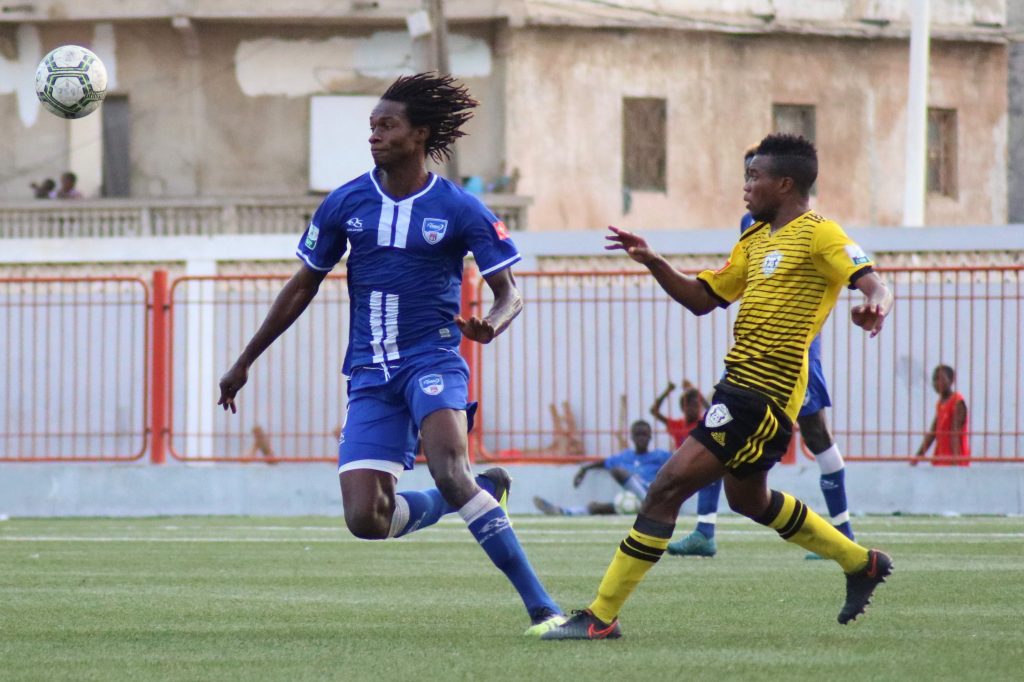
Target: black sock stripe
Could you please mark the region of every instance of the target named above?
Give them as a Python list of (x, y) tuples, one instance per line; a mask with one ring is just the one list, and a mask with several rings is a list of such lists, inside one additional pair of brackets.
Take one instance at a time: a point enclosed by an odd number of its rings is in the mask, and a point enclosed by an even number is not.
[(653, 547), (637, 540), (631, 536), (628, 536), (622, 541), (635, 551), (659, 557), (666, 551), (662, 548)]
[(651, 551), (646, 551), (653, 548), (646, 548), (640, 549), (627, 544), (627, 541), (623, 541), (620, 545), (620, 550), (625, 554), (634, 558), (646, 561), (653, 563), (658, 561), (664, 552), (655, 550)]
[(783, 523), (782, 527), (778, 529), (778, 533), (784, 537), (786, 537), (793, 534), (798, 528), (797, 524), (800, 517), (801, 509), (804, 505), (801, 501), (797, 499), (792, 510), (787, 520)]
[(784, 503), (784, 494), (775, 490), (770, 490), (771, 496), (769, 506), (763, 514), (753, 520), (762, 525), (769, 526), (774, 521), (781, 511)]
[(791, 529), (778, 532), (783, 539), (788, 539), (797, 533), (803, 526), (807, 516), (808, 509), (804, 503), (797, 501), (798, 506), (790, 525)]
[(654, 537), (665, 539), (671, 538), (675, 528), (675, 524), (656, 521), (639, 513), (634, 524), (633, 529), (640, 533)]

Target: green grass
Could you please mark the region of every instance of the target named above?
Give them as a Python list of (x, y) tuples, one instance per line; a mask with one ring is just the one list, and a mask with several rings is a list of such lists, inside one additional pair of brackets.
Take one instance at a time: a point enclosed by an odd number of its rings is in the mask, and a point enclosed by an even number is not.
[[(804, 552), (748, 521), (729, 517), (720, 523), (719, 555), (712, 560), (665, 557), (639, 588), (622, 613), (623, 640), (602, 642), (540, 642), (522, 637), (527, 621), (517, 597), (456, 519), (397, 542), (374, 543), (352, 540), (336, 518), (212, 518), (12, 520), (0, 523), (0, 679), (5, 680), (655, 680), (1020, 680), (1024, 663), (1024, 520), (1001, 518), (870, 517), (854, 520), (862, 541), (892, 553), (897, 569), (865, 616), (849, 627), (835, 621), (845, 584), (834, 563), (804, 561)], [(515, 524), (532, 561), (554, 596), (568, 609), (586, 606), (630, 520), (623, 517), (574, 519), (518, 517)], [(693, 519), (683, 519), (679, 529), (689, 531)]]

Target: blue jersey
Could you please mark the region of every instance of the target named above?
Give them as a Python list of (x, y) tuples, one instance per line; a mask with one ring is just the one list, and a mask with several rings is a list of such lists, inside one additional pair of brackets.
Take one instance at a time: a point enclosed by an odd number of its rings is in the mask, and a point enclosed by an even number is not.
[(651, 484), (662, 466), (671, 456), (670, 452), (659, 449), (651, 450), (643, 454), (637, 454), (633, 449), (627, 449), (604, 460), (603, 464), (604, 468), (609, 469), (620, 467), (641, 479), (646, 487)]
[(748, 212), (742, 216), (740, 223), (740, 228), (741, 234), (754, 224), (754, 220), (751, 214)]
[(397, 201), (382, 190), (373, 171), (359, 177), (332, 192), (317, 209), (297, 248), (297, 255), (312, 269), (329, 272), (350, 247), (347, 263), (347, 282), (350, 304), (349, 341), (342, 371), (349, 375), (354, 367), (390, 362), (440, 348), (457, 349), (462, 336), (453, 319), (459, 311), (464, 256), (471, 251), (483, 276), (499, 271), (521, 259), (503, 223), (476, 198), (448, 180), (431, 173), (426, 186), (416, 194)]

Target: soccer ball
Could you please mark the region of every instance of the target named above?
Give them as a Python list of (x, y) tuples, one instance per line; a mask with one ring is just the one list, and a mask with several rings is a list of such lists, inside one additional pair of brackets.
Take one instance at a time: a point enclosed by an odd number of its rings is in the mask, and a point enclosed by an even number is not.
[(66, 45), (57, 48), (46, 55), (37, 68), (35, 79), (35, 85), (38, 98), (48, 111), (63, 118), (76, 119), (84, 117), (97, 109), (105, 96), (108, 79), (105, 67), (96, 55), (88, 49), (73, 45)]
[(616, 512), (620, 514), (635, 514), (639, 512), (641, 501), (635, 494), (627, 490), (623, 490), (616, 494), (613, 500), (613, 506)]

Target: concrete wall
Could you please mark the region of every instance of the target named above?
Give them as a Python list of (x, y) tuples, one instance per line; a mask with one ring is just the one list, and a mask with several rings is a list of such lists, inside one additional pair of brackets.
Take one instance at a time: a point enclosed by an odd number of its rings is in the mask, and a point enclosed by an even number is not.
[[(597, 228), (609, 223), (638, 228), (718, 227), (735, 225), (741, 212), (742, 151), (772, 129), (772, 103), (815, 105), (817, 112), (817, 141), (822, 161), (816, 203), (820, 211), (850, 225), (896, 225), (901, 219), (906, 121), (904, 104), (908, 74), (907, 43), (893, 40), (862, 40), (805, 36), (746, 36), (668, 31), (553, 30), (541, 28), (514, 33), (516, 60), (509, 64), (509, 153), (524, 172), (520, 190), (536, 198), (531, 210), (531, 229)], [(1006, 216), (1006, 46), (941, 42), (933, 46), (929, 103), (959, 110), (959, 198), (928, 197), (927, 220), (930, 224), (1004, 223)], [(668, 192), (633, 192), (631, 212), (624, 214), (622, 191), (622, 99), (626, 96), (665, 97), (668, 101)]]
[[(168, 20), (114, 23), (52, 23), (20, 26), (11, 36), (18, 56), (0, 55), (0, 123), (8, 133), (0, 141), (0, 198), (29, 198), (28, 181), (55, 176), (70, 168), (86, 176), (92, 168), (72, 166), (72, 153), (90, 140), (72, 133), (101, 115), (70, 123), (41, 111), (30, 83), (37, 63), (46, 52), (60, 44), (75, 43), (93, 47), (117, 79), (109, 93), (128, 95), (132, 118), (131, 155), (133, 197), (157, 197), (303, 194), (308, 190), (309, 136), (309, 96), (319, 94), (380, 94), (397, 75), (413, 72), (412, 44), (402, 25), (386, 29), (315, 25), (191, 22), (189, 30), (176, 30)], [(493, 52), (498, 29), (488, 23), (461, 27), (451, 35), (453, 70), (462, 74), (474, 95), (484, 103), (467, 127), (468, 136), (459, 143), (462, 175), (477, 174), (492, 178), (500, 172), (504, 144), (503, 57)], [(99, 184), (83, 187), (88, 195), (96, 194)], [(95, 154), (86, 163), (99, 164)]]
[[(615, 222), (631, 227), (684, 228), (734, 226), (740, 209), (740, 156), (744, 147), (770, 130), (772, 102), (815, 105), (822, 169), (817, 206), (847, 225), (895, 225), (901, 219), (907, 66), (907, 2), (820, 2), (684, 1), (643, 3), (623, 15), (595, 5), (454, 2), (452, 16), (478, 11), (476, 19), (462, 17), (452, 28), (452, 66), (483, 103), (459, 145), (462, 173), (494, 178), (505, 168), (521, 170), (520, 193), (534, 195), (533, 230), (577, 229)], [(379, 94), (394, 76), (417, 65), (400, 17), (410, 3), (385, 3), (365, 17), (344, 21), (342, 8), (309, 10), (300, 3), (254, 3), (246, 13), (240, 3), (153, 2), (144, 3), (80, 2), (69, 15), (58, 3), (40, 3), (34, 12), (14, 11), (0, 28), (0, 123), (8, 133), (0, 141), (0, 198), (28, 198), (28, 182), (76, 169), (88, 194), (98, 191), (98, 114), (83, 122), (67, 122), (41, 112), (30, 86), (37, 60), (56, 44), (79, 43), (94, 47), (112, 70), (111, 93), (128, 95), (132, 114), (132, 194), (138, 197), (305, 193), (308, 187), (309, 96), (317, 93)], [(935, 4), (930, 104), (959, 110), (959, 197), (929, 197), (929, 224), (1002, 224), (1007, 215), (1007, 48), (993, 28), (1007, 19), (1001, 0), (947, 0)], [(668, 192), (634, 192), (630, 213), (624, 215), (621, 176), (621, 97), (661, 96), (669, 99)], [(728, 21), (699, 24), (701, 31), (655, 29), (641, 18), (688, 16), (727, 15)]]
[(1024, 222), (1024, 2), (1017, 0), (1010, 2), (1007, 11), (1007, 22), (1012, 36), (1008, 51), (1008, 139), (1009, 159), (1007, 176), (1008, 180), (1008, 221), (1013, 222)]
[[(165, 466), (97, 464), (7, 464), (0, 465), (0, 516), (143, 516), (188, 514), (287, 515), (319, 514), (341, 517), (341, 501), (334, 464), (299, 465)], [(851, 513), (988, 514), (1024, 514), (1024, 465), (980, 465), (965, 469), (913, 467), (903, 464), (852, 463), (848, 466), (847, 485)], [(610, 501), (618, 489), (603, 472), (591, 472), (578, 490), (571, 487), (576, 465), (524, 465), (508, 467), (514, 481), (509, 507), (512, 514), (537, 513), (531, 501), (535, 494), (564, 505), (583, 505), (592, 500)], [(771, 486), (799, 496), (816, 510), (824, 510), (816, 464), (777, 466), (770, 475)], [(433, 487), (425, 465), (403, 475), (398, 487), (403, 490)], [(694, 497), (683, 504), (683, 514), (696, 514)], [(728, 510), (723, 498), (721, 512)]]

